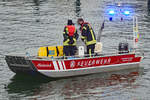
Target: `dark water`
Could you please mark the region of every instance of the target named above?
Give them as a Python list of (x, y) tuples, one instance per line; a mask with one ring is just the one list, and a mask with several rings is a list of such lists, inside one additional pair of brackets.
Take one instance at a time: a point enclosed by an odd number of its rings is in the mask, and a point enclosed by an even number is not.
[[(140, 68), (130, 70), (126, 70), (114, 72), (104, 73), (70, 78), (60, 79), (55, 79), (51, 80), (43, 77), (19, 76), (10, 71), (4, 59), (4, 55), (11, 53), (24, 53), (27, 51), (35, 52), (39, 46), (58, 45), (62, 45), (62, 32), (68, 18), (73, 19), (74, 22), (76, 22), (77, 18), (81, 16), (91, 23), (96, 33), (98, 32), (99, 27), (103, 20), (104, 16), (105, 8), (107, 4), (113, 4), (113, 2), (119, 2), (116, 0), (0, 0), (0, 100), (38, 100), (76, 100), (149, 100), (150, 96), (150, 77), (150, 67), (149, 69), (150, 61), (150, 38), (149, 34), (150, 28), (150, 17), (147, 11), (147, 0), (125, 0), (120, 2), (126, 3), (131, 6), (135, 11), (136, 16), (138, 16), (139, 22), (140, 39), (138, 47), (143, 49), (145, 53), (145, 57), (141, 64)], [(126, 29), (132, 27), (131, 23), (130, 21), (124, 22), (110, 22), (107, 21), (103, 34), (102, 40), (104, 47), (104, 51), (109, 51), (115, 50), (118, 45), (119, 41), (132, 41), (128, 37), (132, 36), (132, 29)]]

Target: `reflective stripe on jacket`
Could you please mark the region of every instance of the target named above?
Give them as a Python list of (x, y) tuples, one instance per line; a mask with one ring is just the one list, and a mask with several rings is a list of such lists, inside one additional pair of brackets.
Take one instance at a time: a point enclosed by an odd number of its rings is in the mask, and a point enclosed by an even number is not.
[[(63, 34), (64, 39), (63, 44), (65, 46), (75, 46), (76, 44), (76, 42), (78, 38), (77, 30), (76, 30), (75, 26), (71, 25), (69, 25), (65, 27)], [(69, 44), (70, 41), (73, 41), (73, 44)]]
[(89, 23), (86, 22), (82, 24), (81, 27), (81, 36), (82, 34), (81, 38), (85, 41), (86, 45), (96, 44), (96, 38), (93, 30)]

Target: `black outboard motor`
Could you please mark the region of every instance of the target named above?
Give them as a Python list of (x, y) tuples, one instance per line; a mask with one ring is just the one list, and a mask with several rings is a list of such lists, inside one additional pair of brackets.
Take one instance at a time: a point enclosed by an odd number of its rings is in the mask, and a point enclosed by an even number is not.
[(129, 53), (128, 43), (119, 43), (119, 47), (118, 51), (119, 49), (119, 54), (128, 53)]

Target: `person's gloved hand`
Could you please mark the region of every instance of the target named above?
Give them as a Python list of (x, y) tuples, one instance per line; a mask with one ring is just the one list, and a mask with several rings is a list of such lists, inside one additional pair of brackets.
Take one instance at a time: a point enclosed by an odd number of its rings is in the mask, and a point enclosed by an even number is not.
[(81, 38), (81, 39), (84, 43), (84, 39)]
[(67, 43), (72, 44), (74, 43), (73, 37), (70, 37), (69, 40), (71, 40)]
[(67, 43), (72, 44), (74, 43), (74, 40), (71, 40)]

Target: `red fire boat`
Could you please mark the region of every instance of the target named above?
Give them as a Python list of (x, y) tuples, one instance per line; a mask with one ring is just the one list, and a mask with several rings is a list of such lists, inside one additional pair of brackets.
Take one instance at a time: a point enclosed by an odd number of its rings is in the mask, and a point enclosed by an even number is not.
[(34, 72), (39, 73), (48, 77), (56, 78), (61, 77), (66, 77), (82, 75), (103, 72), (113, 71), (138, 67), (143, 57), (143, 52), (138, 52), (135, 47), (138, 37), (138, 28), (137, 19), (138, 18), (134, 17), (133, 22), (133, 37), (134, 47), (131, 52), (128, 48), (128, 43), (119, 43), (118, 50), (117, 52), (113, 53), (104, 53), (106, 54), (101, 53), (101, 48), (102, 46), (100, 41), (99, 40), (96, 46), (96, 50), (99, 51), (91, 57), (87, 55), (85, 55), (82, 47), (78, 49), (82, 49), (80, 50), (79, 50), (77, 55), (72, 57), (67, 57), (67, 58), (62, 56), (62, 47), (50, 48), (52, 47), (43, 47), (39, 49), (39, 55), (37, 56), (22, 56), (10, 55), (6, 55), (5, 59), (9, 67), (13, 72), (18, 73), (32, 73)]
[(134, 68), (139, 66), (140, 62), (143, 57), (140, 53), (134, 52), (136, 53), (131, 53), (115, 54), (111, 54), (103, 55), (92, 57), (78, 57), (69, 59), (65, 59), (61, 58), (57, 59), (53, 58), (54, 59), (46, 58), (33, 57), (17, 56), (10, 56), (10, 55), (5, 58), (8, 65), (11, 70), (16, 73), (33, 72), (38, 72), (46, 76), (55, 78), (58, 77), (65, 77), (81, 75), (96, 73), (110, 71), (125, 69)]

